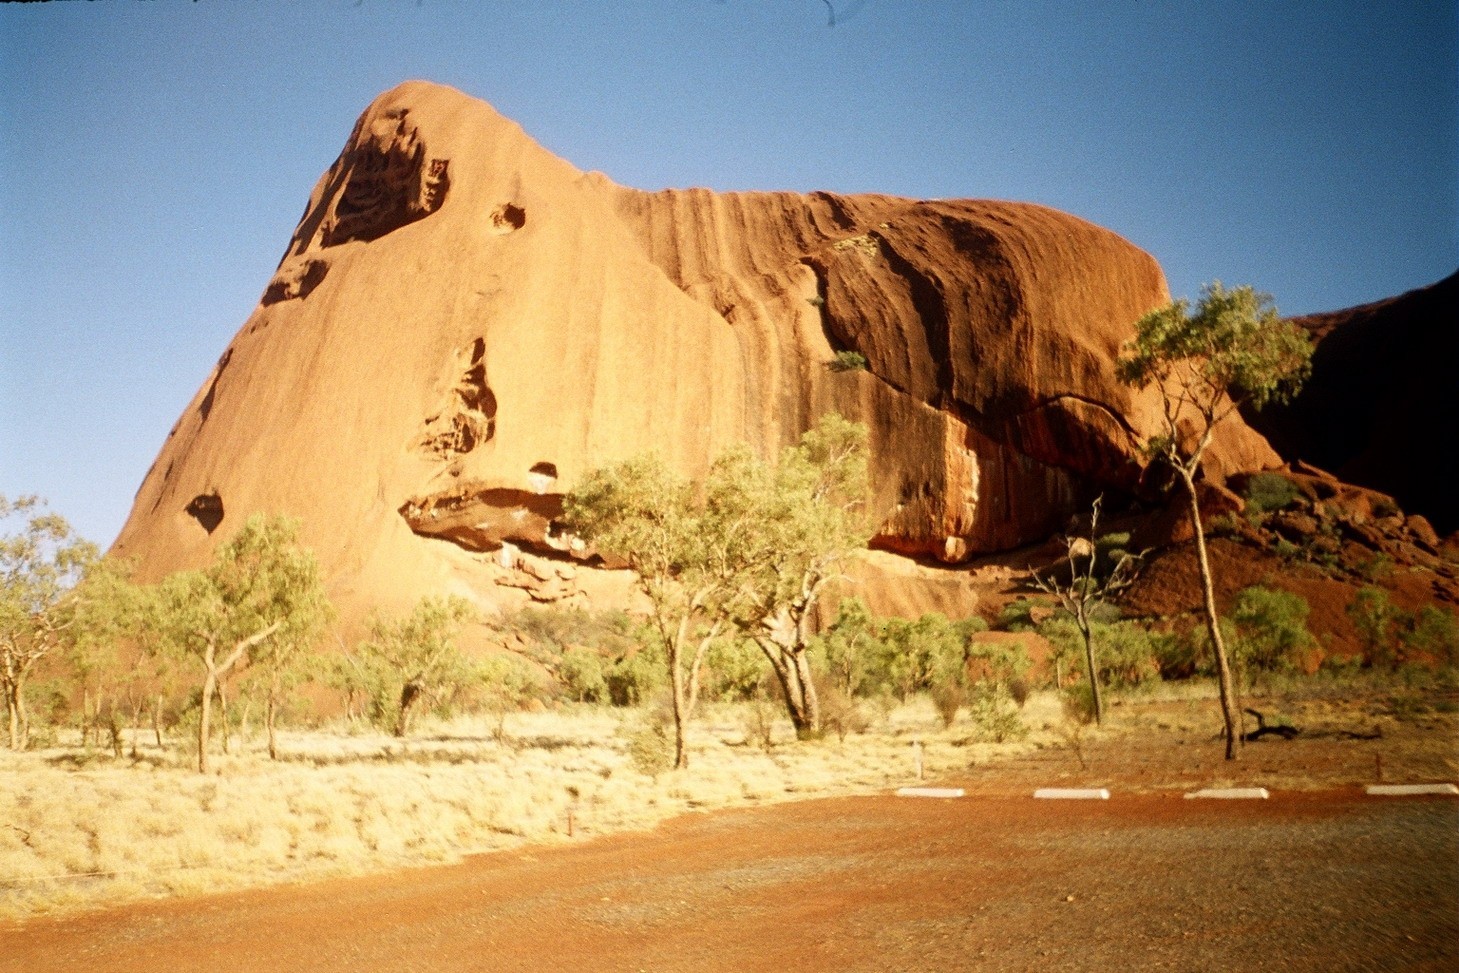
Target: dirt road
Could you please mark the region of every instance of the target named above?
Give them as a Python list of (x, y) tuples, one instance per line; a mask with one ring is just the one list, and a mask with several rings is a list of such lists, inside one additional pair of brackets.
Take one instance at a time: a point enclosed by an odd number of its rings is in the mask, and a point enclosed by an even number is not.
[(486, 856), (455, 866), (0, 926), (0, 971), (370, 971), (675, 971), (1170, 970), (1459, 970), (1459, 803), (1450, 799), (1377, 799), (1350, 792), (1276, 795), (1266, 802), (1202, 802), (1155, 794), (1094, 803), (979, 797), (951, 801), (882, 797), (830, 800), (685, 817), (649, 833), (612, 837), (554, 849)]

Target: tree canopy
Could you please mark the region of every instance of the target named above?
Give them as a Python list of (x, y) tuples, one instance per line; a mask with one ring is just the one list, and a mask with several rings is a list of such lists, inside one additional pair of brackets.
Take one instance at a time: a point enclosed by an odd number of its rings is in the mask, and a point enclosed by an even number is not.
[(0, 522), (20, 521), (17, 531), (0, 534), (0, 686), (6, 698), (10, 748), (23, 749), (29, 742), (29, 723), (24, 696), (26, 681), (37, 663), (59, 646), (66, 630), (74, 625), (77, 602), (73, 592), (98, 557), (97, 546), (77, 536), (63, 517), (48, 510), (45, 501), (35, 496), (23, 496), (12, 500), (0, 494)]
[(1189, 468), (1193, 475), (1218, 423), (1246, 404), (1258, 410), (1269, 403), (1285, 401), (1300, 388), (1310, 371), (1311, 342), (1301, 328), (1281, 318), (1270, 296), (1243, 285), (1228, 291), (1219, 281), (1208, 285), (1193, 312), (1185, 298), (1143, 316), (1136, 325), (1136, 337), (1126, 344), (1117, 365), (1117, 375), (1123, 383), (1139, 388), (1153, 385), (1161, 392), (1165, 433), (1150, 444), (1152, 452), (1178, 467)]
[(1241, 735), (1239, 709), (1218, 616), (1196, 485), (1203, 455), (1213, 438), (1217, 425), (1245, 404), (1258, 408), (1296, 393), (1310, 371), (1311, 343), (1301, 328), (1281, 318), (1270, 297), (1244, 285), (1228, 291), (1218, 281), (1207, 286), (1194, 312), (1183, 299), (1143, 316), (1136, 324), (1136, 337), (1126, 344), (1117, 365), (1117, 377), (1136, 389), (1155, 385), (1161, 396), (1164, 430), (1146, 448), (1174, 470), (1185, 487), (1201, 578), (1207, 629), (1216, 659), (1225, 730), (1227, 759), (1235, 759)]
[(223, 680), (247, 661), (281, 667), (319, 636), (331, 613), (314, 555), (297, 544), (298, 522), (288, 517), (253, 514), (233, 538), (219, 548), (212, 563), (207, 569), (174, 573), (154, 588), (148, 627), (176, 654), (201, 663), (203, 671), (198, 740), (199, 772), (207, 772), (211, 703)]
[(816, 732), (819, 720), (808, 663), (806, 621), (825, 583), (834, 576), (836, 563), (866, 538), (858, 516), (866, 481), (865, 428), (834, 414), (825, 416), (772, 466), (740, 446), (716, 458), (704, 480), (696, 484), (675, 476), (657, 457), (640, 457), (592, 472), (567, 498), (564, 514), (570, 528), (607, 555), (621, 557), (634, 571), (651, 607), (651, 624), (664, 650), (673, 696), (676, 731), (676, 766), (687, 766), (683, 727), (696, 702), (699, 672), (712, 641), (733, 629), (751, 638), (761, 647), (786, 692), (791, 717), (799, 732)]

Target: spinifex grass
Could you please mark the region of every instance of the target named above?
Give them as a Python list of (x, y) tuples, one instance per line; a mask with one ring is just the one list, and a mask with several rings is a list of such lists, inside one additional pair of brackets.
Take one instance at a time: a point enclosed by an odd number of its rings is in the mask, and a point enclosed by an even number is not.
[(281, 761), (268, 761), (261, 740), (248, 740), (206, 777), (193, 772), (184, 753), (143, 749), (135, 761), (69, 747), (0, 755), (0, 915), (16, 917), (147, 897), (216, 891), (276, 882), (450, 861), (483, 851), (651, 826), (681, 812), (803, 797), (875, 791), (916, 780), (911, 741), (919, 740), (923, 773), (929, 778), (957, 772), (1000, 751), (1017, 752), (1024, 744), (972, 744), (966, 722), (945, 731), (929, 704), (918, 700), (876, 717), (868, 733), (797, 742), (788, 722), (775, 727), (770, 749), (746, 739), (744, 715), (734, 706), (711, 707), (691, 731), (692, 768), (651, 778), (634, 769), (620, 725), (638, 714), (593, 708), (511, 715), (505, 740), (494, 739), (494, 721), (484, 718), (428, 724), (407, 741), (353, 728), (281, 734)]
[[(186, 752), (143, 749), (136, 760), (71, 746), (21, 753), (0, 750), (0, 915), (16, 918), (156, 896), (187, 895), (281, 882), (452, 861), (476, 852), (644, 828), (685, 811), (812, 797), (881, 792), (917, 782), (918, 757), (925, 781), (953, 781), (983, 793), (1031, 793), (1035, 786), (1107, 786), (1117, 793), (1233, 785), (1294, 789), (1349, 787), (1362, 783), (1459, 779), (1459, 709), (1450, 685), (1347, 684), (1339, 695), (1305, 691), (1247, 695), (1245, 704), (1305, 728), (1294, 742), (1248, 743), (1242, 762), (1220, 760), (1219, 718), (1211, 685), (1198, 683), (1114, 698), (1103, 727), (1080, 729), (1076, 748), (1060, 700), (1051, 692), (1034, 693), (1020, 713), (1030, 732), (1023, 742), (985, 743), (967, 710), (948, 729), (925, 698), (900, 706), (864, 703), (868, 731), (799, 742), (783, 717), (769, 727), (769, 747), (745, 704), (708, 705), (690, 729), (691, 769), (648, 776), (636, 769), (629, 752), (630, 731), (651, 713), (587, 707), (509, 715), (503, 740), (492, 717), (425, 724), (407, 741), (352, 727), (282, 734), (280, 762), (268, 761), (262, 740), (246, 740), (208, 776), (197, 775)], [(1347, 732), (1381, 735), (1356, 741)]]

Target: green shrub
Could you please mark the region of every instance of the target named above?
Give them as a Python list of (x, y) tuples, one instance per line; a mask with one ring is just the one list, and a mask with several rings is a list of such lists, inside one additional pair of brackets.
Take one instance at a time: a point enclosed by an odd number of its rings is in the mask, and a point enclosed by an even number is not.
[(945, 729), (950, 728), (953, 724), (960, 709), (967, 702), (968, 692), (965, 682), (954, 680), (948, 680), (935, 683), (929, 691), (929, 695)]
[(1265, 472), (1255, 474), (1248, 479), (1245, 490), (1245, 497), (1248, 515), (1269, 513), (1283, 510), (1302, 497), (1302, 492), (1294, 482), (1279, 473)]
[(1294, 671), (1300, 667), (1304, 654), (1317, 644), (1306, 624), (1310, 609), (1306, 601), (1296, 594), (1253, 585), (1239, 592), (1232, 609), (1231, 619), (1239, 635), (1232, 646), (1234, 658), (1249, 680), (1255, 673), (1277, 673)]
[(1379, 582), (1391, 576), (1394, 570), (1395, 562), (1391, 556), (1382, 552), (1375, 552), (1373, 556), (1362, 561), (1356, 565), (1356, 570), (1359, 575), (1369, 582)]
[(636, 706), (651, 698), (667, 685), (667, 675), (662, 648), (655, 642), (650, 641), (640, 647), (630, 650), (611, 664), (605, 675), (610, 701), (616, 706)]
[(754, 642), (743, 639), (722, 639), (713, 643), (707, 653), (705, 662), (706, 674), (705, 686), (708, 698), (724, 700), (750, 700), (760, 691), (769, 669), (764, 653)]
[(825, 731), (835, 733), (838, 739), (843, 742), (849, 733), (865, 733), (871, 724), (859, 700), (844, 692), (836, 683), (826, 680), (818, 685), (818, 693), (822, 726)]
[(493, 720), (493, 735), (499, 742), (505, 739), (505, 720), (508, 715), (519, 710), (523, 705), (536, 696), (539, 687), (534, 671), (527, 661), (515, 655), (501, 654), (481, 659), (475, 663), (476, 676), (480, 681), (476, 691), (480, 694), (474, 705)]
[(995, 623), (996, 628), (1007, 631), (1031, 631), (1036, 627), (1031, 619), (1031, 614), (1037, 603), (1023, 597), (1019, 597), (1002, 608)]
[(609, 663), (595, 650), (578, 646), (571, 646), (562, 652), (557, 669), (557, 675), (569, 697), (580, 703), (600, 703), (609, 701), (607, 674)]
[(619, 734), (625, 740), (627, 755), (632, 766), (642, 774), (655, 778), (673, 766), (675, 741), (671, 714), (664, 705), (655, 705), (646, 708), (634, 721), (620, 724)]
[(1031, 667), (1031, 659), (1022, 641), (1005, 642), (971, 642), (967, 653), (970, 675), (976, 681), (991, 681), (1009, 686), (1016, 681), (1022, 681)]
[(998, 743), (1022, 739), (1027, 735), (1028, 730), (1007, 687), (998, 683), (983, 682), (974, 687), (970, 709), (970, 717), (980, 738)]
[(879, 627), (860, 598), (845, 598), (840, 603), (835, 620), (819, 635), (812, 640), (810, 651), (814, 670), (825, 675), (827, 682), (849, 698), (859, 695), (876, 683), (885, 681), (877, 671), (879, 660), (886, 658), (886, 648), (881, 642)]
[(1387, 592), (1381, 588), (1366, 586), (1358, 591), (1346, 610), (1357, 631), (1370, 665), (1396, 669), (1405, 661), (1398, 634), (1407, 620), (1407, 613), (1393, 604)]
[[(1131, 689), (1159, 680), (1164, 671), (1158, 659), (1155, 639), (1143, 625), (1132, 621), (1110, 623), (1095, 621), (1090, 624), (1091, 640), (1102, 686), (1114, 689)], [(1087, 665), (1082, 635), (1073, 618), (1062, 612), (1039, 626), (1039, 633), (1049, 640), (1054, 649), (1054, 660), (1060, 664), (1065, 672), (1086, 673)]]
[(1084, 679), (1063, 688), (1060, 693), (1061, 708), (1065, 719), (1075, 723), (1087, 725), (1094, 722), (1095, 717), (1092, 688), (1088, 680)]
[(866, 370), (868, 366), (867, 360), (864, 355), (853, 350), (843, 350), (838, 352), (829, 364), (831, 370), (837, 372), (843, 372), (859, 370)]
[(1419, 655), (1443, 665), (1453, 665), (1459, 662), (1459, 622), (1452, 611), (1429, 605), (1422, 608), (1414, 619), (1405, 637), (1410, 656)]
[[(1165, 679), (1187, 678), (1198, 675), (1207, 676), (1215, 673), (1214, 657), (1205, 623), (1198, 623), (1178, 632), (1151, 636), (1151, 646), (1161, 677)], [(1221, 618), (1220, 623), (1223, 642), (1228, 646), (1235, 645), (1238, 636), (1235, 626), (1229, 618)]]

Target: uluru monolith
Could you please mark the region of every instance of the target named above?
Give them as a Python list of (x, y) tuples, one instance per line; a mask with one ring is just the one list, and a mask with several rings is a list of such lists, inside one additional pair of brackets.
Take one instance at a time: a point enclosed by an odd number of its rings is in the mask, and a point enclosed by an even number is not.
[[(1140, 438), (1155, 430), (1156, 403), (1117, 384), (1111, 364), (1138, 317), (1170, 299), (1157, 261), (1116, 234), (1042, 205), (785, 192), (637, 191), (561, 161), (484, 102), (439, 85), (408, 81), (374, 100), (315, 189), (274, 278), (170, 435), (143, 483), (114, 552), (137, 559), (148, 578), (200, 564), (255, 510), (299, 516), (345, 621), (410, 604), (423, 593), (458, 593), (487, 608), (517, 600), (612, 599), (611, 580), (577, 564), (552, 526), (564, 492), (589, 469), (652, 449), (690, 477), (733, 442), (771, 456), (831, 409), (869, 425), (878, 548), (946, 564), (1044, 539), (1101, 487), (1132, 487), (1141, 475)], [(1233, 420), (1212, 452), (1212, 474), (1278, 463), (1264, 439)], [(839, 351), (863, 355), (866, 368), (832, 368)]]

